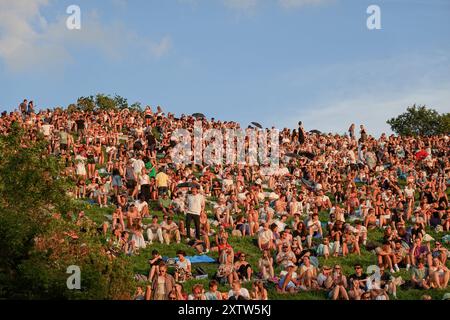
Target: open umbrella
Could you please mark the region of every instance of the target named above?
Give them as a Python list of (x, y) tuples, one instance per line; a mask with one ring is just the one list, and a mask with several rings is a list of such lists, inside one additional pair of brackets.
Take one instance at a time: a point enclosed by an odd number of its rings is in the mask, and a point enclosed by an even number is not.
[(296, 158), (301, 158), (301, 156), (299, 154), (295, 153), (287, 153), (284, 155), (289, 157)]
[(257, 122), (251, 122), (251, 124), (259, 128), (259, 129), (263, 129), (262, 125)]
[(418, 151), (415, 155), (417, 161), (420, 161), (426, 158), (427, 156), (428, 158), (428, 154), (425, 150), (422, 150)]
[(178, 188), (189, 187), (187, 188), (197, 187), (198, 189), (199, 185), (197, 183), (189, 182), (183, 182), (185, 183), (181, 183), (177, 185)]
[(318, 130), (314, 129), (309, 131), (309, 132), (313, 134), (318, 134), (319, 136), (322, 132)]
[(311, 160), (313, 160), (315, 158), (315, 154), (314, 154), (310, 152), (305, 151), (301, 151), (297, 154), (299, 154), (299, 156), (305, 157)]
[(204, 114), (200, 113), (196, 113), (192, 114), (192, 116), (198, 119), (201, 118), (206, 118)]

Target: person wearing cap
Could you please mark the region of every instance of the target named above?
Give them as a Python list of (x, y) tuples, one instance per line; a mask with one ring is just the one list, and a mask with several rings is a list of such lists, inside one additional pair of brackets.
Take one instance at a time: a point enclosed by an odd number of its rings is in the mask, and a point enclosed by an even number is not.
[(277, 254), (276, 259), (277, 264), (281, 266), (281, 268), (285, 270), (290, 263), (296, 263), (296, 257), (294, 253), (292, 252), (291, 248), (288, 244), (284, 244), (281, 251)]
[(297, 290), (297, 278), (298, 276), (296, 272), (295, 273), (296, 269), (297, 268), (293, 262), (289, 261), (286, 265), (286, 270), (282, 271), (280, 274), (280, 279), (278, 284), (277, 289), (279, 292), (284, 293), (288, 292), (291, 293), (295, 293)]

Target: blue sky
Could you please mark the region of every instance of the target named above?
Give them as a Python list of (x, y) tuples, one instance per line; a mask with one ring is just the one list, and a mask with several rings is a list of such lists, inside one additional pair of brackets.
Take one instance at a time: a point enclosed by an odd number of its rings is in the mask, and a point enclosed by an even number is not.
[[(133, 0), (0, 0), (0, 110), (12, 110), (24, 98), (33, 99), (38, 107), (66, 106), (77, 98), (99, 92), (125, 96), (131, 102), (139, 101), (153, 106), (160, 105), (166, 110), (177, 114), (199, 112), (218, 119), (239, 121), (244, 125), (256, 120), (268, 127), (293, 127), (302, 119), (306, 128), (343, 133), (352, 122), (365, 124), (370, 133), (390, 132), (385, 120), (402, 112), (413, 103), (426, 104), (442, 112), (450, 112), (450, 0)], [(66, 9), (71, 3), (81, 7), (81, 30), (69, 30), (65, 27)], [(367, 30), (367, 6), (375, 4), (381, 8), (381, 30)]]

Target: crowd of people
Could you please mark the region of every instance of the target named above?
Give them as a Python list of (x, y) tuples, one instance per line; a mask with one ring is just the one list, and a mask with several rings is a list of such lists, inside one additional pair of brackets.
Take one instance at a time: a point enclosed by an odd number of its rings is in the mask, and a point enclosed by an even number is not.
[[(176, 300), (269, 299), (267, 287), (271, 284), (279, 294), (299, 294), (303, 291), (325, 290), (330, 299), (364, 300), (396, 298), (398, 286), (425, 289), (448, 289), (449, 274), (446, 244), (450, 227), (450, 209), (447, 190), (449, 183), (449, 136), (405, 137), (381, 135), (378, 139), (368, 134), (362, 125), (357, 135), (353, 124), (344, 135), (305, 131), (301, 122), (296, 130), (284, 129), (279, 132), (280, 160), (278, 170), (269, 176), (262, 165), (232, 164), (175, 164), (170, 153), (178, 141), (171, 135), (176, 129), (183, 128), (193, 132), (195, 122), (200, 120), (204, 130), (214, 128), (222, 131), (241, 128), (239, 123), (184, 115), (179, 116), (146, 106), (144, 111), (126, 109), (85, 111), (49, 110), (35, 111), (33, 103), (24, 100), (16, 111), (2, 114), (0, 118), (0, 134), (8, 134), (13, 123), (19, 124), (32, 142), (40, 136), (48, 140), (48, 153), (59, 156), (65, 167), (63, 174), (74, 180), (75, 187), (68, 191), (74, 198), (89, 202), (101, 208), (113, 208), (112, 216), (102, 225), (110, 255), (137, 255), (155, 243), (180, 246), (175, 264), (163, 258), (164, 253), (153, 250), (149, 262), (149, 274), (137, 289), (135, 299)], [(205, 289), (202, 284), (195, 284), (190, 294), (184, 292), (183, 283), (194, 280), (194, 268), (182, 248), (187, 245), (194, 248), (199, 255), (217, 255), (217, 270)], [(360, 256), (366, 253), (372, 256), (373, 273), (363, 271), (368, 265), (354, 264), (354, 274), (344, 274), (340, 264), (327, 265), (328, 260), (344, 262), (348, 256)], [(256, 266), (246, 261), (246, 252), (236, 252), (229, 240), (244, 237), (254, 238), (254, 247), (261, 253)], [(407, 283), (396, 275), (403, 269), (412, 275)], [(228, 292), (218, 292), (221, 285), (229, 286)], [(370, 234), (382, 234), (382, 239), (373, 239)], [(243, 286), (251, 281), (251, 291)]]

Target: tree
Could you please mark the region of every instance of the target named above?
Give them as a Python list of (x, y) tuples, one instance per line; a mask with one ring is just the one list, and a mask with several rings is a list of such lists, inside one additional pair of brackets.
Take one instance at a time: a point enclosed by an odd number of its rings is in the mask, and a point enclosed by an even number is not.
[(116, 94), (114, 98), (115, 102), (117, 107), (122, 110), (123, 109), (128, 108), (128, 103), (127, 99)]
[(77, 112), (78, 110), (78, 108), (76, 104), (69, 104), (67, 108), (67, 112), (70, 113)]
[[(67, 192), (74, 184), (62, 174), (63, 165), (59, 158), (47, 154), (48, 142), (40, 135), (36, 141), (31, 141), (18, 124), (13, 124), (10, 133), (0, 136), (0, 298), (21, 299), (121, 299), (128, 298), (133, 287), (133, 274), (129, 260), (124, 255), (113, 259), (107, 252), (97, 225), (87, 217), (77, 216), (76, 220), (72, 218), (80, 209), (80, 205), (71, 199)], [(81, 290), (69, 290), (65, 282), (69, 276), (66, 272), (69, 265), (78, 265), (81, 270)]]
[(112, 98), (108, 95), (102, 94), (97, 94), (95, 100), (96, 107), (101, 110), (113, 110), (117, 109), (117, 104), (116, 100)]
[(133, 110), (140, 111), (141, 113), (142, 109), (142, 104), (140, 102), (137, 102), (133, 103), (131, 106), (130, 104), (130, 109)]
[(404, 136), (428, 136), (449, 133), (449, 128), (448, 119), (449, 115), (447, 114), (440, 115), (435, 109), (428, 109), (425, 105), (421, 106), (416, 106), (415, 103), (412, 107), (408, 107), (406, 112), (398, 116), (387, 121), (393, 131), (398, 134)]
[(77, 103), (77, 107), (82, 110), (85, 111), (92, 111), (94, 110), (96, 106), (95, 101), (93, 96), (88, 96), (90, 97), (82, 97), (78, 98)]

